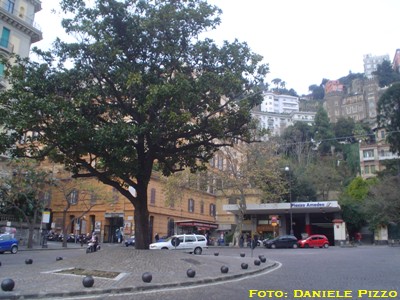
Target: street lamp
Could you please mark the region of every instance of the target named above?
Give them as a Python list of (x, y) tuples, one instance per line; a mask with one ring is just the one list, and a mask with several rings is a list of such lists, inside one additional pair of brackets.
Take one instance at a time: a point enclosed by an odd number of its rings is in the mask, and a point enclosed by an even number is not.
[(290, 234), (292, 235), (294, 234), (293, 229), (293, 224), (292, 207), (292, 185), (291, 180), (290, 169), (287, 165), (285, 168), (285, 172), (287, 172), (289, 177), (289, 192), (290, 210)]

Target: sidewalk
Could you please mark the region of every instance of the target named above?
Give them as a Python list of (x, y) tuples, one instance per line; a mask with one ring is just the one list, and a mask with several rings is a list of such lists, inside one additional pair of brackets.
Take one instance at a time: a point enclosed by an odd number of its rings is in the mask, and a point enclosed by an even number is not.
[[(193, 255), (175, 251), (138, 250), (118, 244), (104, 245), (100, 251), (86, 255), (84, 246), (81, 252), (74, 257), (56, 261), (57, 251), (61, 249), (61, 244), (49, 243), (48, 248), (44, 249), (36, 247), (32, 250), (49, 251), (48, 262), (26, 265), (25, 258), (29, 250), (22, 249), (15, 255), (24, 254), (20, 265), (6, 265), (4, 258), (1, 268), (0, 282), (7, 278), (12, 278), (15, 282), (15, 286), (12, 292), (0, 291), (0, 299), (21, 299), (44, 298), (56, 299), (65, 297), (106, 294), (117, 294), (123, 292), (130, 292), (201, 284), (232, 279), (244, 276), (250, 276), (267, 270), (275, 266), (275, 262), (269, 260), (257, 266), (254, 262), (259, 256), (250, 257), (250, 249), (232, 249), (228, 255), (213, 255), (223, 249), (217, 247), (204, 250), (203, 255)], [(94, 277), (94, 286), (90, 288), (85, 288), (82, 283), (83, 275), (78, 275), (59, 273), (60, 271), (72, 273), (71, 269), (81, 272), (82, 270), (101, 275), (101, 277)], [(152, 280), (149, 284), (142, 281), (142, 274), (149, 271), (152, 275)], [(189, 268), (193, 269), (196, 273), (194, 278), (189, 278), (186, 273)], [(80, 244), (68, 243), (68, 249), (81, 248)], [(225, 275), (221, 271), (222, 266), (226, 266), (230, 269)], [(248, 263), (248, 269), (242, 269), (241, 263)], [(239, 253), (245, 253), (245, 257), (241, 257)], [(105, 278), (108, 274), (111, 278)]]

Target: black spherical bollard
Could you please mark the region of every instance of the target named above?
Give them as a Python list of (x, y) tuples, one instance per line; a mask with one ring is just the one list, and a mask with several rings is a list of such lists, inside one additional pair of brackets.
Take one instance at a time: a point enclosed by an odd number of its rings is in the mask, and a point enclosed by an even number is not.
[(1, 261), (0, 263), (0, 267), (2, 265)]
[(245, 257), (245, 253), (240, 253), (241, 258), (242, 257)]
[(246, 263), (242, 263), (241, 266), (242, 269), (247, 269), (248, 268), (248, 264)]
[(93, 286), (94, 284), (94, 278), (92, 276), (88, 275), (83, 278), (82, 283), (84, 287), (89, 288)]
[(14, 280), (10, 278), (7, 278), (3, 280), (1, 284), (1, 289), (4, 291), (12, 291), (15, 285), (15, 284)]
[(56, 257), (56, 261), (59, 261), (64, 259), (61, 257)]
[(229, 269), (227, 266), (222, 266), (221, 269), (221, 273), (228, 273)]
[(193, 278), (194, 278), (196, 273), (195, 270), (192, 269), (188, 269), (187, 272), (186, 271), (188, 277)]
[(261, 260), (262, 257), (264, 257), (264, 255), (260, 255), (257, 257)]
[(219, 254), (220, 253), (216, 252), (215, 251), (214, 256), (219, 256)]
[(148, 272), (146, 272), (142, 274), (142, 278), (143, 282), (148, 283), (150, 283), (152, 280), (152, 274)]
[(266, 262), (266, 258), (264, 256), (260, 258), (260, 260), (263, 264), (264, 263)]
[(33, 260), (31, 259), (26, 259), (25, 262), (27, 264), (32, 264), (33, 262)]
[(255, 261), (254, 259), (254, 265), (259, 266), (261, 263), (261, 261), (256, 259)]

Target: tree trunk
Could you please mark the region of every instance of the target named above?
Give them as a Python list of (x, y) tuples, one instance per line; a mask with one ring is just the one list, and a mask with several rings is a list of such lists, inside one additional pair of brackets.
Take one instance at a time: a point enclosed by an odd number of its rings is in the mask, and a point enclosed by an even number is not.
[(150, 239), (151, 234), (149, 231), (149, 215), (147, 201), (147, 184), (142, 184), (144, 185), (138, 187), (137, 194), (134, 204), (134, 211), (135, 233), (135, 249), (149, 249)]
[(34, 228), (34, 224), (35, 226), (34, 222), (29, 222), (28, 225), (28, 239), (27, 248), (31, 249), (32, 247), (33, 249), (33, 242)]
[(63, 211), (62, 226), (62, 234), (63, 236), (62, 247), (67, 248), (67, 234), (68, 226), (66, 224), (67, 209)]

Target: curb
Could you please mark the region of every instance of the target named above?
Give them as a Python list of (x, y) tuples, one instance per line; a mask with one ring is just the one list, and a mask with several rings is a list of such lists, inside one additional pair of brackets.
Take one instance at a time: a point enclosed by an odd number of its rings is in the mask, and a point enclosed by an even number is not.
[(54, 299), (61, 299), (66, 297), (93, 296), (97, 296), (105, 294), (113, 294), (115, 295), (127, 293), (155, 290), (177, 287), (186, 287), (207, 284), (215, 282), (220, 282), (227, 281), (239, 278), (247, 277), (264, 272), (277, 266), (277, 262), (272, 262), (271, 264), (263, 268), (259, 268), (259, 269), (237, 274), (233, 274), (211, 278), (206, 278), (193, 281), (187, 281), (178, 283), (170, 283), (149, 285), (132, 287), (97, 289), (90, 289), (83, 291), (61, 292), (57, 292), (45, 293), (41, 292), (37, 293), (26, 293), (20, 292), (16, 293), (10, 292), (5, 292), (0, 295), (0, 299), (7, 299), (11, 300), (16, 299), (43, 299), (47, 298)]

